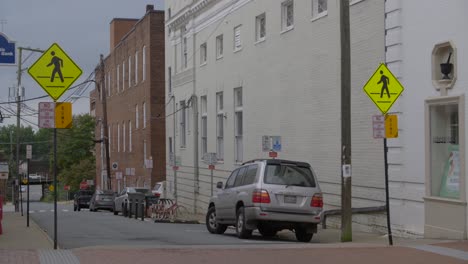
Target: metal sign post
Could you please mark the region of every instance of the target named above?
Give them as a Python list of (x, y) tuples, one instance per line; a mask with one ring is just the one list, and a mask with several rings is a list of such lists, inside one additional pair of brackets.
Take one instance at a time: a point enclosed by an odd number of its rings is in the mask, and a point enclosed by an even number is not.
[[(382, 113), (384, 115), (383, 118), (374, 117), (374, 137), (379, 138), (383, 137), (384, 149), (385, 179), (386, 201), (387, 226), (388, 232), (389, 245), (393, 245), (393, 242), (390, 219), (390, 212), (388, 174), (388, 153), (387, 138), (394, 138), (398, 137), (397, 116), (388, 116), (387, 113), (392, 106), (396, 101), (404, 90), (404, 88), (398, 80), (386, 66), (385, 64), (380, 64), (380, 65), (373, 74), (363, 88), (364, 91)], [(384, 129), (382, 125), (384, 119)], [(377, 125), (379, 129), (375, 129)]]
[(27, 227), (29, 227), (29, 217), (30, 199), (30, 186), (29, 175), (30, 169), (29, 165), (30, 163), (30, 159), (32, 159), (32, 145), (27, 145), (27, 170), (26, 174), (27, 178)]

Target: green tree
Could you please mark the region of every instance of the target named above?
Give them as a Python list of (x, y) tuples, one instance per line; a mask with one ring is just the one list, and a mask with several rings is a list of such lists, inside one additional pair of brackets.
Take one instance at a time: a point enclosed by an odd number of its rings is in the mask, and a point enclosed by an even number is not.
[(57, 166), (59, 179), (65, 184), (71, 185), (72, 190), (77, 190), (79, 187), (79, 183), (84, 179), (95, 179), (96, 172), (95, 167), (95, 157), (93, 152), (94, 148), (94, 137), (95, 121), (93, 117), (88, 114), (81, 115), (73, 116), (73, 126), (69, 129), (61, 129), (57, 131)]

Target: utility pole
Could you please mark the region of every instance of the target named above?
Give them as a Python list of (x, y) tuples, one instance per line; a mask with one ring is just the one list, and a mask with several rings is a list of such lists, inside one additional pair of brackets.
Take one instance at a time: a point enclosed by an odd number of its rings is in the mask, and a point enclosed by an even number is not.
[(25, 50), (43, 53), (43, 50), (35, 49), (30, 48), (18, 47), (19, 55), (18, 63), (17, 80), (17, 92), (16, 96), (17, 110), (17, 120), (16, 143), (16, 177), (17, 182), (14, 184), (13, 189), (15, 190), (13, 199), (15, 206), (15, 212), (19, 211), (18, 201), (19, 195), (19, 191), (18, 189), (20, 180), (19, 171), (19, 166), (20, 142), (19, 144), (20, 138), (20, 121), (21, 99), (21, 86), (22, 64), (22, 51)]
[(101, 74), (100, 79), (101, 85), (101, 89), (99, 90), (102, 96), (103, 116), (104, 138), (103, 140), (105, 148), (106, 163), (107, 183), (107, 188), (108, 190), (112, 190), (111, 180), (110, 169), (109, 143), (109, 131), (107, 123), (107, 97), (106, 90), (109, 87), (105, 87), (104, 82), (104, 69), (103, 56), (101, 53), (100, 58), (100, 68)]
[(352, 241), (352, 224), (351, 195), (351, 176), (352, 172), (351, 167), (351, 103), (350, 92), (351, 88), (350, 35), (349, 2), (349, 0), (340, 0), (340, 30), (341, 52), (341, 122), (342, 146), (341, 150), (342, 156), (342, 183), (341, 206), (341, 242), (347, 242)]

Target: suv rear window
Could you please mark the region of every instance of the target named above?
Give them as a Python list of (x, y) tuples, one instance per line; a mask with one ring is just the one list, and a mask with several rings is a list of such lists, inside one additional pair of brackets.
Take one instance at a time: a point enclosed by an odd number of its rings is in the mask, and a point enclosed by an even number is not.
[(268, 184), (285, 185), (295, 186), (310, 187), (316, 187), (315, 181), (312, 172), (309, 168), (286, 164), (274, 165), (270, 164), (266, 166), (265, 176), (264, 179), (264, 183)]

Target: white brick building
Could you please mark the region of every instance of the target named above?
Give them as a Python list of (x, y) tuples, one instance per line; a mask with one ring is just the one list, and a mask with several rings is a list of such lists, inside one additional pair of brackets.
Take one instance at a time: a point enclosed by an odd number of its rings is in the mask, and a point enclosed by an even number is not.
[[(466, 191), (468, 187), (466, 179), (466, 147), (465, 140), (467, 133), (465, 126), (466, 111), (464, 95), (468, 88), (468, 78), (465, 73), (468, 69), (468, 36), (463, 26), (468, 24), (468, 19), (465, 14), (468, 9), (468, 2), (461, 0), (446, 1), (424, 0), (403, 1), (399, 0), (386, 0), (386, 61), (389, 67), (405, 87), (403, 95), (391, 109), (400, 116), (400, 138), (389, 140), (389, 169), (392, 222), (397, 229), (430, 237), (466, 239), (468, 229), (467, 202)], [(440, 64), (446, 63), (450, 54), (453, 68), (447, 79), (443, 79)], [(426, 7), (422, 13), (422, 6)]]
[[(168, 158), (175, 152), (176, 171), (169, 161), (167, 168), (168, 192), (175, 193), (178, 202), (195, 209), (197, 213), (205, 213), (211, 190), (210, 172), (202, 160), (204, 152), (217, 152), (219, 160), (214, 175), (214, 183), (225, 180), (231, 170), (243, 162), (255, 158), (268, 157), (268, 153), (262, 151), (262, 136), (281, 136), (282, 149), (278, 158), (309, 161), (318, 175), (327, 209), (340, 207), (341, 182), (340, 59), (339, 0), (297, 0), (276, 1), (264, 0), (166, 0), (166, 82), (167, 86), (166, 129)], [(379, 111), (361, 89), (379, 64), (385, 60), (385, 1), (350, 1), (352, 55), (352, 131), (353, 207), (381, 206), (385, 204), (383, 146), (382, 140), (373, 139), (371, 117)], [(355, 223), (385, 229), (385, 217), (381, 215), (361, 216), (354, 218)]]

